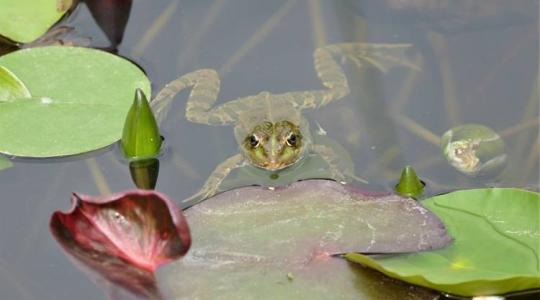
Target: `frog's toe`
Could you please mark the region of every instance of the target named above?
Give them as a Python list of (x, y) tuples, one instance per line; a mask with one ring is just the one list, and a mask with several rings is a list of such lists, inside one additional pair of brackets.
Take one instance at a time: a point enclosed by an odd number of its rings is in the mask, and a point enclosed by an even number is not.
[(347, 182), (347, 178), (342, 173), (338, 172), (332, 172), (331, 176), (333, 177), (331, 178), (338, 182), (342, 184), (346, 184)]
[(352, 178), (357, 181), (365, 184), (369, 184), (369, 182), (367, 180), (353, 174), (354, 175), (351, 175)]
[(199, 193), (197, 193), (193, 195), (183, 200), (182, 199), (182, 203), (194, 203), (199, 201), (200, 197)]

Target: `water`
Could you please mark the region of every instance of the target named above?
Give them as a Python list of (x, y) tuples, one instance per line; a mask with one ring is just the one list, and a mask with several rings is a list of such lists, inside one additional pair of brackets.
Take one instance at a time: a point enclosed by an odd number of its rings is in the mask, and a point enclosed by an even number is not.
[[(220, 72), (221, 88), (218, 104), (265, 90), (276, 93), (322, 88), (313, 68), (312, 53), (318, 46), (341, 42), (411, 43), (423, 59), (423, 70), (415, 75), (406, 69), (394, 69), (383, 75), (374, 71), (361, 73), (348, 66), (346, 71), (353, 93), (342, 100), (306, 114), (314, 127), (316, 122), (351, 154), (358, 175), (369, 180), (373, 189), (391, 189), (404, 165), (411, 164), (428, 183), (429, 194), (462, 188), (493, 186), (516, 186), (538, 190), (539, 179), (538, 100), (538, 2), (522, 0), (511, 2), (482, 0), (474, 1), (481, 9), (463, 1), (426, 1), (425, 12), (415, 5), (424, 1), (400, 1), (412, 5), (401, 10), (388, 8), (375, 1), (140, 1), (134, 1), (122, 42), (117, 50), (120, 55), (130, 58), (144, 69), (153, 83), (154, 92), (178, 76), (199, 68), (214, 68)], [(0, 172), (3, 207), (0, 211), (0, 289), (3, 299), (98, 299), (105, 297), (63, 254), (49, 234), (48, 225), (50, 214), (57, 209), (68, 210), (71, 191), (94, 195), (134, 188), (127, 165), (120, 159), (117, 146), (81, 156), (48, 160), (17, 159), (13, 168)], [(214, 168), (228, 157), (238, 153), (231, 127), (218, 127), (191, 123), (183, 119), (187, 90), (178, 96), (162, 130), (167, 147), (161, 159), (157, 189), (181, 201), (197, 191)], [(508, 147), (508, 166), (497, 180), (471, 180), (453, 170), (441, 157), (436, 138), (450, 128), (463, 123), (478, 123), (487, 125), (503, 135)], [(91, 46), (104, 48), (110, 45), (83, 3), (66, 22), (76, 28), (78, 37), (92, 37)], [(385, 2), (397, 5), (401, 2), (389, 0)]]

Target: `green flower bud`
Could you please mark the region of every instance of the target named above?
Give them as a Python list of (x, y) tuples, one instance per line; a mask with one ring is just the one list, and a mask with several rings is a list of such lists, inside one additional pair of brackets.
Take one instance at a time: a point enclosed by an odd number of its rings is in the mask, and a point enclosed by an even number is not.
[(401, 176), (399, 182), (396, 186), (395, 189), (397, 193), (403, 196), (410, 197), (414, 198), (420, 195), (423, 191), (424, 185), (420, 179), (419, 179), (414, 170), (411, 166), (406, 166), (402, 171)]
[(137, 159), (154, 157), (159, 153), (162, 141), (156, 121), (146, 97), (141, 89), (136, 89), (134, 102), (127, 115), (124, 125), (123, 134), (121, 142), (124, 155), (129, 159)]

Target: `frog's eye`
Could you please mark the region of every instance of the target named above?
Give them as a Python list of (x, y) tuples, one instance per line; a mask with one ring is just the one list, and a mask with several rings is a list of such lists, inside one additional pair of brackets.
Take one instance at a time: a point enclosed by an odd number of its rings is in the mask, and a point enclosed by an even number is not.
[(257, 137), (258, 136), (252, 135), (249, 138), (249, 143), (251, 147), (256, 148), (259, 144), (260, 143)]
[(286, 141), (287, 145), (291, 147), (292, 147), (296, 146), (299, 138), (297, 134), (291, 133), (288, 137)]

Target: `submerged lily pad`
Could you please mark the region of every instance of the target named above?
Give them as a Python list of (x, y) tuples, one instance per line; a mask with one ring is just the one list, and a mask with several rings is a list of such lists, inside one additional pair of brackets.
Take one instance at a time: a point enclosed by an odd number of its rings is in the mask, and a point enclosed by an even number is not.
[(181, 297), (193, 299), (379, 299), (414, 299), (426, 291), (408, 294), (410, 288), (392, 281), (371, 280), (357, 267), (348, 265), (344, 260), (333, 255), (352, 251), (387, 252), (419, 251), (443, 247), (451, 241), (441, 223), (435, 216), (412, 200), (393, 195), (368, 195), (328, 180), (307, 180), (273, 190), (261, 187), (246, 187), (225, 192), (189, 208), (185, 212), (192, 234), (192, 248), (182, 260), (167, 266), (157, 273), (163, 290), (170, 298)]
[(50, 225), (52, 234), (67, 253), (74, 258), (77, 265), (86, 270), (91, 270), (92, 277), (105, 279), (104, 289), (117, 289), (116, 285), (135, 295), (153, 296), (149, 299), (161, 299), (155, 281), (154, 272), (159, 266), (179, 258), (186, 253), (190, 245), (189, 229), (181, 210), (174, 205), (165, 195), (151, 191), (137, 190), (105, 197), (95, 197), (73, 194), (72, 201), (72, 208), (69, 213), (55, 212), (51, 218)]
[(431, 198), (422, 203), (441, 218), (456, 241), (447, 248), (423, 253), (374, 258), (355, 253), (347, 254), (349, 260), (363, 264), (378, 270), (392, 277), (423, 286), (462, 296), (493, 295), (528, 289), (540, 288), (540, 194), (518, 189), (481, 189), (455, 192)]
[(66, 47), (42, 47), (22, 50), (0, 57), (0, 66), (6, 67), (25, 84), (33, 98), (18, 98), (0, 103), (0, 152), (16, 156), (35, 157), (51, 157), (77, 154), (94, 150), (110, 145), (120, 139), (124, 121), (132, 101), (136, 88), (141, 88), (145, 93), (150, 94), (150, 83), (146, 76), (137, 66), (122, 58), (102, 51), (84, 48)]
[(69, 0), (2, 0), (0, 12), (0, 35), (17, 42), (28, 43), (38, 38), (42, 35), (63, 16), (70, 7), (73, 1)]

